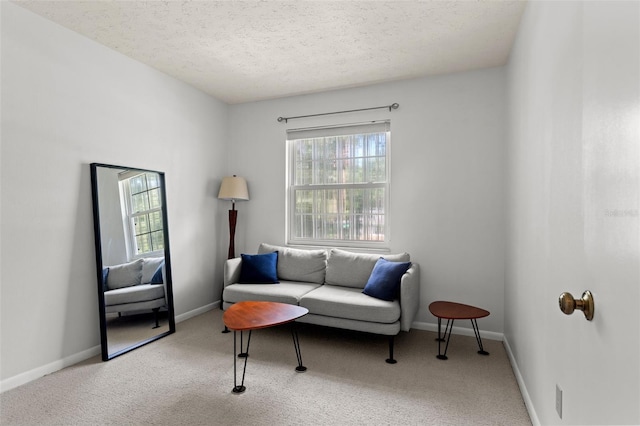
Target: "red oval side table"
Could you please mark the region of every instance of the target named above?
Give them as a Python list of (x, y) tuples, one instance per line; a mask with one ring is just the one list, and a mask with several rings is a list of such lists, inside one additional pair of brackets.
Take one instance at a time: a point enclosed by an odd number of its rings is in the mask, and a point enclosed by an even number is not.
[[(470, 319), (479, 348), (478, 353), (482, 355), (489, 355), (489, 353), (483, 349), (483, 347), (477, 323), (477, 319), (490, 315), (489, 311), (473, 306), (454, 302), (442, 301), (435, 301), (429, 305), (429, 309), (432, 314), (438, 318), (438, 350), (437, 358), (443, 360), (448, 359), (446, 355), (450, 340), (454, 320), (459, 319)], [(441, 335), (441, 319), (447, 319), (447, 323), (445, 327), (444, 335)], [(441, 342), (446, 341), (444, 354), (441, 353)]]

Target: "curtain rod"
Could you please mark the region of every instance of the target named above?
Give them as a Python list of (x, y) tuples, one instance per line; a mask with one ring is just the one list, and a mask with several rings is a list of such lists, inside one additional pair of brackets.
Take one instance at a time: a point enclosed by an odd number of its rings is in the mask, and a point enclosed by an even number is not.
[(287, 124), (288, 120), (295, 119), (312, 117), (328, 115), (347, 113), (379, 109), (389, 109), (390, 112), (393, 109), (398, 109), (399, 105), (398, 103), (394, 103), (386, 106), (382, 106), (367, 108), (348, 110), (332, 112), (315, 114), (298, 116), (288, 117), (278, 117), (276, 121), (280, 122), (284, 121)]

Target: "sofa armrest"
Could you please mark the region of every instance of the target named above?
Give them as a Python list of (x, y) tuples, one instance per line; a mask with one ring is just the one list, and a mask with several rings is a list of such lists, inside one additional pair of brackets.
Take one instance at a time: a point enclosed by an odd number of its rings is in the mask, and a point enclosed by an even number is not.
[(242, 258), (238, 257), (226, 260), (224, 266), (224, 276), (223, 287), (233, 284), (238, 282), (240, 278)]
[(420, 297), (420, 276), (419, 265), (414, 262), (401, 279), (400, 296), (401, 314), (400, 323), (402, 331), (409, 331), (419, 307)]

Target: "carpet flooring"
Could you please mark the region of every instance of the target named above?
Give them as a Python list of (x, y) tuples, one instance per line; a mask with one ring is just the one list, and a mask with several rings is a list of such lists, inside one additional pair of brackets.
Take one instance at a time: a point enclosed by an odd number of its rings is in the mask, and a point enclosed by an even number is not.
[(395, 357), (399, 362), (394, 365), (386, 364), (388, 341), (385, 337), (300, 324), (299, 332), (303, 364), (309, 369), (303, 373), (295, 372), (297, 361), (288, 326), (253, 331), (245, 382), (246, 392), (233, 395), (233, 333), (223, 334), (222, 313), (216, 309), (177, 324), (176, 333), (107, 362), (95, 357), (4, 393), (0, 395), (0, 423), (6, 425), (401, 425), (527, 425), (531, 423), (502, 342), (487, 340), (482, 341), (490, 356), (478, 356), (475, 338), (453, 334), (446, 361), (436, 359), (437, 350), (436, 333), (418, 330), (400, 334), (396, 339)]
[(150, 312), (142, 314), (119, 316), (116, 314), (107, 314), (106, 321), (107, 330), (108, 350), (109, 354), (113, 354), (129, 347), (133, 346), (137, 343), (169, 331), (168, 317), (167, 312), (163, 312), (159, 313), (158, 322), (159, 327), (155, 329), (155, 315)]

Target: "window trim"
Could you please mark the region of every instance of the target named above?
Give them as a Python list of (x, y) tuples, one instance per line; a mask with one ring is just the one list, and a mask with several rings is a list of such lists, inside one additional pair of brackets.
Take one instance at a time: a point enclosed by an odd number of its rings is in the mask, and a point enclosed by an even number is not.
[[(369, 122), (324, 126), (298, 129), (288, 129), (286, 136), (286, 176), (285, 217), (285, 240), (288, 245), (293, 246), (316, 247), (335, 247), (359, 249), (375, 251), (389, 251), (391, 246), (390, 219), (390, 205), (391, 196), (390, 192), (391, 180), (391, 137), (390, 120), (379, 120)], [(290, 138), (292, 134), (310, 131), (313, 132), (327, 130), (331, 132), (336, 132), (332, 129), (363, 127), (381, 124), (385, 126), (386, 139), (385, 146), (385, 160), (386, 178), (384, 182), (373, 182), (342, 184), (317, 184), (295, 185), (293, 181), (295, 174), (295, 151), (293, 141), (310, 137), (304, 137)], [(304, 188), (317, 190), (326, 189), (359, 188), (369, 189), (374, 188), (381, 188), (385, 190), (384, 205), (384, 233), (385, 237), (383, 241), (351, 240), (324, 239), (318, 238), (311, 239), (294, 237), (295, 199), (295, 191)], [(369, 132), (356, 132), (355, 134), (371, 133)], [(323, 137), (331, 137), (331, 134)]]
[[(145, 172), (130, 171), (120, 175), (120, 194), (122, 214), (124, 232), (128, 259), (133, 260), (140, 258), (155, 257), (164, 253), (164, 247), (153, 251), (141, 253), (137, 253), (136, 246), (136, 239), (134, 217), (155, 212), (160, 212), (161, 216), (165, 216), (162, 207), (164, 199), (161, 206), (151, 209), (136, 213), (133, 213), (132, 198), (130, 183), (130, 179), (139, 175), (149, 173)], [(163, 227), (162, 231), (164, 239), (166, 236)]]

